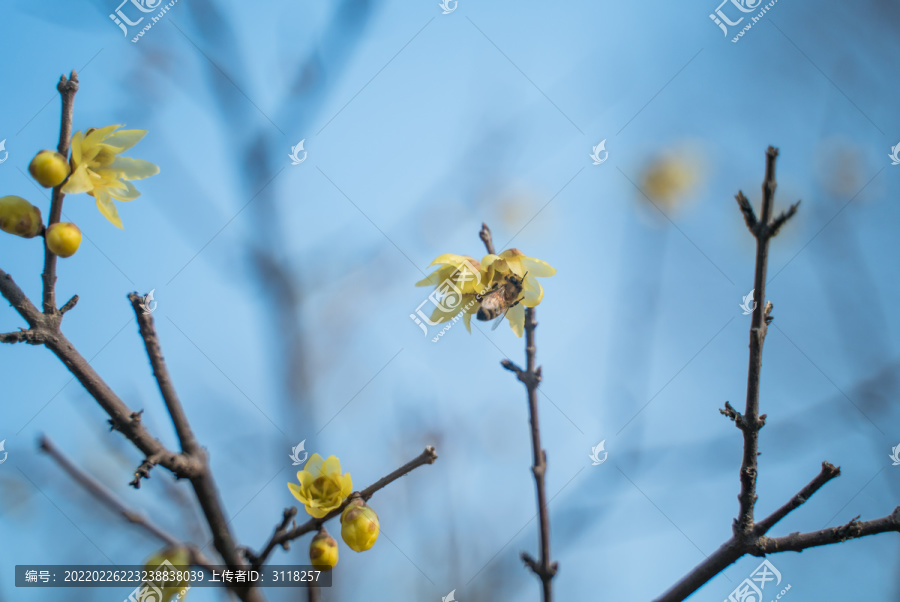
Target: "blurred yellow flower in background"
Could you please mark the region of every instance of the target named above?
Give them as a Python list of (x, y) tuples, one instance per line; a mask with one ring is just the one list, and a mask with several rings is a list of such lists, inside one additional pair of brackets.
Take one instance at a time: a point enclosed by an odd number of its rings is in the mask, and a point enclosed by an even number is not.
[(317, 452), (311, 456), (303, 470), (297, 473), (298, 485), (289, 481), (288, 486), (294, 497), (304, 504), (308, 513), (316, 518), (321, 518), (340, 506), (352, 491), (352, 481), (349, 473), (342, 473), (339, 459), (333, 455), (324, 460)]
[(130, 181), (145, 178), (159, 173), (159, 167), (148, 161), (121, 156), (121, 153), (132, 147), (146, 135), (146, 130), (118, 130), (122, 125), (111, 125), (101, 128), (75, 132), (71, 142), (71, 163), (72, 171), (62, 188), (62, 193), (71, 194), (84, 192), (95, 197), (98, 209), (104, 217), (119, 228), (123, 227), (112, 199), (131, 202), (141, 194)]

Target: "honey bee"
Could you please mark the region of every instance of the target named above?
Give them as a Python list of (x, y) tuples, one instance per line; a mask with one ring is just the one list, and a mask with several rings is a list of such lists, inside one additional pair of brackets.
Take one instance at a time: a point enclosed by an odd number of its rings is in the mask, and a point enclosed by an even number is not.
[(487, 321), (497, 319), (491, 330), (496, 329), (502, 319), (511, 308), (516, 306), (524, 297), (520, 296), (523, 290), (524, 275), (521, 279), (513, 274), (507, 274), (502, 282), (495, 282), (493, 286), (488, 292), (475, 296), (482, 302), (476, 316), (478, 320)]

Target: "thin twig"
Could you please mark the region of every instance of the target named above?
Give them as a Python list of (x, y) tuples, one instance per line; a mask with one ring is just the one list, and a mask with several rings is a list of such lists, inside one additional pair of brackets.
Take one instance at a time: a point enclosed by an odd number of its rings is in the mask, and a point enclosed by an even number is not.
[[(57, 150), (63, 157), (68, 157), (73, 123), (74, 97), (79, 87), (77, 74), (73, 69), (68, 79), (64, 75), (60, 77), (57, 87), (62, 102), (60, 136)], [(50, 250), (45, 241), (45, 253), (44, 270), (42, 275), (43, 289), (43, 312), (48, 315), (57, 313), (55, 298), (56, 270), (57, 256)], [(46, 227), (60, 221), (64, 195), (61, 190), (64, 183), (61, 183), (52, 190), (50, 211)]]
[[(509, 360), (504, 360), (500, 363), (505, 369), (516, 373), (518, 380), (525, 385), (527, 392), (533, 456), (532, 472), (535, 480), (540, 530), (540, 559), (536, 560), (526, 552), (521, 552), (521, 559), (539, 578), (541, 582), (544, 602), (552, 602), (552, 580), (558, 569), (558, 563), (550, 561), (550, 528), (549, 511), (547, 506), (546, 483), (545, 477), (547, 469), (546, 452), (541, 446), (537, 390), (541, 381), (541, 368), (536, 366), (535, 329), (537, 325), (534, 308), (525, 308), (525, 337), (526, 369), (522, 369)], [(483, 223), (479, 235), (489, 253), (494, 254), (491, 230)]]
[(312, 531), (317, 531), (329, 520), (340, 515), (348, 504), (355, 498), (361, 498), (367, 501), (379, 490), (415, 469), (426, 464), (433, 464), (438, 457), (433, 446), (428, 446), (419, 456), (395, 470), (366, 488), (349, 496), (339, 507), (320, 518), (313, 518), (302, 524), (287, 530), (285, 529), (288, 518), (286, 510), (284, 519), (259, 554), (253, 554), (246, 550), (243, 554), (252, 560), (252, 568), (257, 569), (265, 563), (268, 557), (275, 547), (280, 546), (284, 547), (286, 543)]
[(775, 167), (778, 150), (769, 146), (766, 155), (766, 166), (759, 220), (746, 197), (740, 191), (736, 198), (748, 228), (757, 241), (754, 289), (758, 301), (751, 320), (750, 343), (746, 408), (743, 415), (727, 402), (720, 413), (731, 419), (744, 435), (744, 450), (740, 474), (741, 490), (738, 497), (740, 505), (738, 517), (734, 520), (732, 537), (659, 598), (657, 602), (677, 602), (683, 600), (743, 555), (748, 554), (759, 556), (784, 551), (801, 551), (807, 548), (841, 542), (850, 539), (892, 531), (900, 532), (900, 506), (891, 515), (870, 521), (860, 522), (856, 518), (842, 526), (809, 533), (795, 533), (782, 537), (771, 538), (765, 535), (774, 525), (803, 504), (830, 480), (840, 475), (840, 469), (824, 461), (820, 473), (787, 502), (759, 523), (754, 522), (754, 507), (756, 500), (758, 437), (760, 429), (765, 425), (766, 415), (759, 415), (759, 393), (763, 345), (773, 306), (771, 302), (764, 300), (769, 241), (796, 212), (799, 202), (772, 220), (774, 193), (776, 188)]
[(152, 316), (149, 312), (145, 312), (142, 307), (143, 297), (134, 292), (128, 295), (138, 322), (140, 331), (153, 371), (154, 377), (157, 383), (180, 442), (182, 451), (191, 454), (198, 452), (199, 446), (170, 377), (159, 343)]
[(495, 251), (492, 239), (492, 234), (488, 226), (483, 222), (479, 235), (485, 246), (488, 254), (495, 254)]
[(188, 549), (191, 555), (191, 564), (201, 567), (211, 572), (214, 563), (196, 546), (181, 541), (154, 523), (144, 514), (130, 508), (101, 483), (72, 462), (55, 444), (48, 436), (42, 435), (39, 441), (40, 449), (52, 457), (60, 466), (69, 475), (90, 494), (99, 501), (134, 525), (138, 526), (167, 545), (181, 547)]

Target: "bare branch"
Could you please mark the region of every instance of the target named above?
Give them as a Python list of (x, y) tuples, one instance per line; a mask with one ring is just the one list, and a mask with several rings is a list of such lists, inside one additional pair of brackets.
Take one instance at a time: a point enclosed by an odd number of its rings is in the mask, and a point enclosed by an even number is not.
[(487, 225), (483, 222), (479, 235), (486, 248), (488, 254), (495, 254), (495, 250), (493, 244), (491, 231)]
[(806, 533), (793, 533), (786, 536), (775, 538), (761, 537), (761, 551), (766, 554), (788, 551), (795, 551), (799, 552), (809, 548), (843, 542), (852, 539), (889, 532), (895, 532), (900, 533), (900, 505), (890, 515), (869, 521), (859, 521), (858, 516), (842, 526)]
[(766, 415), (759, 415), (759, 390), (763, 344), (767, 328), (772, 319), (773, 303), (764, 300), (769, 240), (797, 210), (799, 202), (774, 219), (770, 220), (776, 187), (775, 166), (778, 150), (769, 146), (766, 155), (766, 169), (760, 218), (757, 222), (749, 203), (741, 192), (736, 197), (750, 229), (757, 241), (754, 288), (760, 301), (753, 312), (750, 331), (750, 358), (748, 372), (747, 400), (744, 414), (739, 413), (727, 402), (720, 412), (734, 421), (744, 436), (744, 450), (741, 470), (740, 512), (734, 523), (732, 537), (659, 598), (657, 602), (677, 602), (685, 599), (720, 572), (745, 554), (760, 556), (785, 551), (801, 551), (807, 548), (841, 542), (850, 539), (892, 531), (900, 532), (900, 506), (890, 516), (859, 523), (858, 517), (839, 527), (808, 533), (795, 533), (779, 538), (766, 537), (766, 533), (783, 518), (802, 505), (830, 480), (840, 475), (840, 469), (824, 461), (820, 473), (787, 502), (759, 523), (754, 523), (753, 510), (757, 497), (756, 493), (758, 442), (759, 431), (765, 423)]
[(77, 466), (68, 458), (62, 452), (48, 436), (42, 435), (39, 441), (40, 449), (52, 457), (59, 465), (67, 473), (82, 487), (99, 501), (134, 525), (139, 527), (164, 543), (171, 546), (183, 547), (189, 550), (191, 554), (191, 564), (202, 567), (210, 572), (214, 563), (195, 545), (184, 543), (154, 523), (143, 513), (131, 509), (100, 482)]
[(751, 233), (755, 234), (758, 222), (754, 211), (751, 204), (741, 190), (735, 197), (735, 198), (743, 215), (746, 224)]
[(140, 331), (159, 389), (173, 422), (183, 452), (193, 454), (199, 450), (199, 446), (170, 377), (159, 343), (152, 316), (142, 308), (143, 297), (132, 291), (128, 297), (131, 303), (139, 325)]
[(817, 491), (829, 481), (834, 478), (840, 476), (840, 469), (827, 462), (823, 462), (821, 471), (813, 480), (802, 489), (785, 504), (766, 518), (756, 524), (754, 532), (758, 535), (764, 535), (777, 523), (791, 512), (803, 504)]

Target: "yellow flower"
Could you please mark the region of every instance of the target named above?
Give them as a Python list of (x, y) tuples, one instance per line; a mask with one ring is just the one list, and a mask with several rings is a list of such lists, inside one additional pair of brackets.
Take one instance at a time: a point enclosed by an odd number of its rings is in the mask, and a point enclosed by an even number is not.
[(83, 192), (95, 197), (98, 209), (108, 220), (119, 228), (123, 227), (112, 199), (123, 201), (130, 201), (136, 199), (140, 194), (130, 180), (142, 179), (159, 173), (159, 166), (144, 160), (121, 156), (121, 153), (131, 148), (146, 135), (146, 130), (125, 130), (115, 131), (122, 125), (111, 125), (97, 129), (89, 129), (86, 133), (76, 132), (71, 141), (72, 152), (71, 157), (72, 172), (62, 189), (62, 193), (71, 194)]
[(557, 270), (542, 260), (526, 256), (521, 251), (515, 248), (511, 248), (496, 255), (487, 255), (481, 260), (482, 270), (482, 279), (486, 284), (488, 291), (496, 284), (501, 286), (506, 280), (506, 276), (513, 275), (523, 280), (523, 288), (520, 302), (505, 313), (512, 329), (517, 336), (521, 337), (524, 331), (525, 307), (536, 307), (543, 299), (543, 288), (536, 278), (553, 276)]
[(471, 316), (479, 310), (476, 295), (484, 290), (481, 264), (472, 257), (447, 253), (436, 258), (431, 264), (441, 266), (424, 279), (417, 282), (415, 286), (433, 286), (437, 288), (428, 298), (435, 306), (431, 318), (432, 323), (448, 322), (462, 311), (465, 327), (470, 331)]
[(320, 455), (316, 453), (311, 456), (303, 470), (297, 473), (297, 478), (300, 484), (288, 483), (289, 488), (294, 497), (304, 504), (308, 513), (316, 518), (322, 518), (334, 509), (338, 508), (352, 491), (352, 481), (349, 473), (342, 474), (339, 459), (335, 456), (329, 456), (324, 462)]
[(342, 529), (341, 530), (342, 538), (349, 547), (357, 552), (365, 551), (371, 548), (377, 540), (380, 530), (379, 520), (376, 513), (360, 498), (355, 498), (345, 509), (341, 516)]

